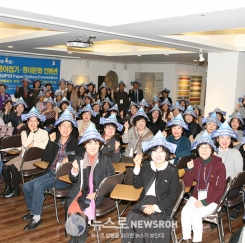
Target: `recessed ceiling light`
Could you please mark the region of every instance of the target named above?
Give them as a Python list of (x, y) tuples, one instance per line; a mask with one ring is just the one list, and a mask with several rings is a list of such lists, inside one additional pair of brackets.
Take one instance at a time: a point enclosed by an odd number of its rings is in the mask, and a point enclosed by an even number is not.
[(142, 55), (138, 55), (136, 56), (140, 56)]
[(8, 48), (13, 48), (13, 46), (8, 46)]
[(206, 16), (206, 14), (200, 14), (201, 18), (202, 17)]
[(195, 62), (199, 60), (194, 59), (193, 61), (195, 61)]
[(170, 54), (163, 54), (167, 56)]

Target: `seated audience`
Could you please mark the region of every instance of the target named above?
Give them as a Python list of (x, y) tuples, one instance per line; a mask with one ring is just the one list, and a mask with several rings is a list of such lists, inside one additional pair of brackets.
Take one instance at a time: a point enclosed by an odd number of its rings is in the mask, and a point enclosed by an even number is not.
[(68, 101), (70, 101), (71, 106), (75, 109), (77, 108), (78, 104), (78, 97), (77, 93), (74, 89), (74, 85), (75, 86), (73, 82), (71, 81), (67, 81), (67, 90), (63, 92), (63, 97), (66, 97)]
[(166, 88), (165, 88), (160, 92), (160, 96), (162, 96), (160, 98), (162, 103), (166, 98), (169, 102), (170, 103), (170, 107), (171, 106), (173, 102), (172, 101), (172, 100), (169, 96), (170, 90), (169, 90)]
[(202, 115), (202, 111), (195, 103), (193, 106), (193, 109), (195, 113), (197, 116), (196, 122), (202, 127), (202, 117), (203, 119)]
[(183, 106), (180, 106), (179, 102), (177, 100), (176, 103), (169, 109), (172, 111), (173, 115), (173, 117), (175, 117), (180, 114), (182, 114), (185, 110)]
[(243, 133), (242, 129), (244, 124), (242, 117), (240, 113), (236, 113), (233, 117), (232, 115), (229, 123), (229, 124), (234, 132), (237, 134), (237, 141), (233, 141), (232, 143), (233, 143), (234, 148), (239, 149), (241, 144), (242, 136), (243, 138)]
[(45, 96), (43, 92), (41, 91), (40, 91), (36, 99), (39, 101), (36, 103), (36, 108), (40, 114), (42, 112), (44, 108), (44, 104)]
[(166, 123), (173, 119), (174, 117), (173, 113), (172, 112), (171, 110), (170, 112), (171, 106), (171, 105), (168, 100), (169, 99), (165, 99), (164, 101), (160, 103), (160, 107), (162, 112), (162, 120)]
[(2, 83), (0, 83), (0, 98), (1, 96), (0, 101), (0, 109), (1, 111), (4, 107), (4, 105), (5, 101), (10, 99), (11, 101), (11, 97), (10, 94), (6, 93), (6, 89), (8, 88), (6, 84)]
[(91, 105), (92, 108), (95, 113), (96, 116), (94, 118), (92, 115), (91, 120), (95, 125), (97, 130), (100, 130), (101, 129), (100, 122), (101, 115), (100, 112), (101, 104), (100, 100), (98, 100), (93, 103)]
[(13, 104), (13, 102), (10, 98), (6, 100), (3, 104), (3, 108), (4, 109), (0, 110), (0, 118), (4, 119), (3, 118), (4, 114), (9, 115), (14, 111)]
[(224, 111), (223, 111), (217, 107), (216, 106), (215, 110), (209, 113), (209, 116), (213, 113), (215, 112), (219, 121), (222, 123), (227, 119), (223, 118), (226, 116), (226, 112)]

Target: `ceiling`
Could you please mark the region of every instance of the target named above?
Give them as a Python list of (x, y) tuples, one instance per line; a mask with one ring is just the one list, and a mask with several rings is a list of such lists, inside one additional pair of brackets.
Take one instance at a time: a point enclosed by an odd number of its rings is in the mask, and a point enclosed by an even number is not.
[[(35, 2), (29, 0), (0, 1), (0, 54), (9, 55), (31, 55), (54, 59), (67, 58), (81, 58), (87, 60), (93, 60), (124, 63), (176, 63), (197, 64), (199, 49), (202, 49), (206, 60), (208, 53), (213, 52), (245, 51), (245, 1), (232, 1), (223, 0), (222, 5), (212, 0), (206, 0), (204, 7), (204, 2), (199, 0), (189, 0), (188, 5), (182, 0), (168, 1), (164, 0), (140, 1), (131, 1), (127, 0), (121, 1), (110, 0), (80, 1), (72, 0), (68, 2), (54, 0), (50, 1), (46, 0)], [(93, 49), (73, 49), (68, 53), (66, 42), (77, 39), (87, 40), (90, 35), (96, 36)], [(201, 65), (208, 65), (206, 61)]]

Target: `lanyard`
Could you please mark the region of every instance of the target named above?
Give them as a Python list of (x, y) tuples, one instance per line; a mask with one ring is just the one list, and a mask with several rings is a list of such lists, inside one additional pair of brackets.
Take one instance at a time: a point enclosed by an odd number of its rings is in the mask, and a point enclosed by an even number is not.
[[(207, 190), (208, 181), (210, 174), (212, 166), (212, 164), (209, 169), (208, 175), (206, 179), (205, 178), (206, 167), (204, 167), (204, 176), (205, 186)], [(197, 189), (198, 191), (200, 181), (201, 171), (201, 167), (202, 167), (200, 162), (199, 166), (198, 181)]]

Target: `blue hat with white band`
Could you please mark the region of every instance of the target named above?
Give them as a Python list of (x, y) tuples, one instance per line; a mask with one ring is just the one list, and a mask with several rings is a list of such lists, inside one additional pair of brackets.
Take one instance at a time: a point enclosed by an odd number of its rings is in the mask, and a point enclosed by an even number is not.
[(218, 118), (216, 114), (216, 112), (213, 112), (210, 116), (206, 118), (202, 118), (202, 123), (203, 125), (209, 122), (213, 122), (214, 123), (219, 127), (220, 127), (222, 123), (218, 120)]
[(83, 108), (79, 109), (78, 114), (82, 115), (83, 113), (88, 112), (94, 117), (96, 117), (97, 113), (96, 115), (95, 111), (93, 111), (91, 106), (92, 105), (88, 104)]
[(213, 112), (217, 113), (216, 112), (220, 113), (224, 116), (226, 116), (226, 112), (222, 110), (218, 107), (216, 107), (214, 111), (208, 113), (209, 115), (210, 116)]
[(193, 117), (197, 118), (197, 116), (193, 109), (191, 105), (189, 105), (185, 111), (183, 115), (184, 116), (188, 114), (193, 116)]
[(139, 87), (141, 87), (141, 83), (137, 80), (133, 80), (135, 81), (131, 81), (131, 85), (134, 85), (132, 84), (137, 83)]
[(223, 123), (222, 124), (219, 128), (220, 129), (218, 129), (212, 133), (212, 138), (223, 136), (226, 136), (231, 137), (237, 139), (238, 137), (237, 133), (234, 132), (229, 125), (227, 121), (223, 121), (225, 122)]
[(25, 77), (25, 78), (22, 79), (21, 82), (28, 82), (30, 85), (32, 83), (30, 79), (29, 81), (29, 79)]
[(205, 130), (203, 134), (197, 141), (192, 144), (191, 149), (192, 150), (196, 149), (198, 145), (205, 144), (209, 144), (214, 150), (214, 151), (218, 152), (218, 150), (214, 143), (214, 142), (211, 138), (207, 131)]
[(159, 93), (167, 92), (165, 93), (170, 93), (170, 90), (166, 88), (165, 88)]
[(116, 103), (115, 105), (108, 109), (108, 111), (117, 111), (117, 113), (119, 113), (118, 106)]
[(144, 108), (139, 108), (139, 109), (134, 116), (132, 116), (130, 120), (132, 121), (137, 117), (143, 117), (147, 120), (145, 121), (149, 121), (149, 119), (147, 115), (143, 109)]
[(38, 100), (41, 96), (45, 97), (45, 94), (41, 91), (40, 91), (37, 97)]
[(58, 83), (59, 85), (63, 82), (66, 84), (67, 81), (62, 77)]
[(22, 114), (21, 117), (22, 121), (25, 121), (32, 117), (36, 117), (38, 119), (43, 122), (47, 119), (46, 118), (45, 116), (40, 114), (34, 106), (29, 112), (30, 113), (24, 114)]
[(117, 115), (112, 114), (114, 115), (111, 115), (107, 118), (100, 118), (100, 123), (101, 125), (112, 124), (116, 125), (118, 131), (122, 131), (123, 127), (123, 125), (119, 123), (118, 122), (116, 116)]
[(170, 153), (174, 154), (177, 146), (178, 145), (168, 142), (166, 139), (163, 135), (161, 131), (159, 130), (156, 134), (152, 139), (152, 140), (146, 142), (142, 142), (142, 149), (144, 153), (146, 151), (153, 147), (160, 146), (162, 146), (166, 148), (170, 151)]
[(179, 113), (175, 118), (167, 123), (167, 127), (176, 126), (180, 126), (185, 129), (188, 130), (188, 126), (183, 119), (182, 115)]
[(184, 111), (185, 108), (181, 106), (180, 105), (178, 101), (176, 101), (174, 105), (171, 107), (170, 106), (170, 110), (179, 109), (180, 111)]
[(44, 102), (45, 104), (49, 103), (53, 105), (54, 107), (55, 105), (55, 104), (52, 98), (50, 97)]
[(90, 140), (97, 140), (103, 142), (101, 143), (105, 143), (105, 141), (95, 127), (91, 122), (90, 124), (86, 130), (83, 136), (79, 139), (78, 144), (80, 144)]
[(122, 84), (122, 86), (123, 84), (125, 88), (126, 86), (126, 84), (121, 80), (118, 84), (118, 86)]
[(162, 112), (158, 105), (157, 104), (148, 112), (151, 113), (154, 111), (159, 111), (159, 115), (160, 113), (162, 116)]
[(107, 85), (106, 85), (104, 81), (99, 88), (100, 89), (104, 88), (108, 89)]
[(25, 102), (21, 96), (16, 102), (14, 102), (13, 106), (15, 107), (20, 104), (21, 104), (26, 108), (28, 108), (27, 104)]
[(239, 113), (234, 114), (236, 115), (230, 116), (230, 123), (232, 119), (236, 118), (237, 119), (244, 125), (244, 122), (242, 117), (240, 113), (238, 112)]
[(77, 123), (75, 119), (73, 119), (73, 117), (71, 115), (69, 110), (67, 109), (66, 109), (59, 118), (55, 121), (54, 126), (57, 126), (63, 122), (68, 121), (72, 123), (75, 127), (77, 127)]
[(144, 98), (137, 104), (140, 106), (150, 107), (149, 106), (149, 105)]
[(171, 104), (167, 98), (165, 98), (163, 102), (160, 103), (160, 107), (161, 106), (165, 104), (167, 104), (171, 110), (172, 105), (171, 107)]

